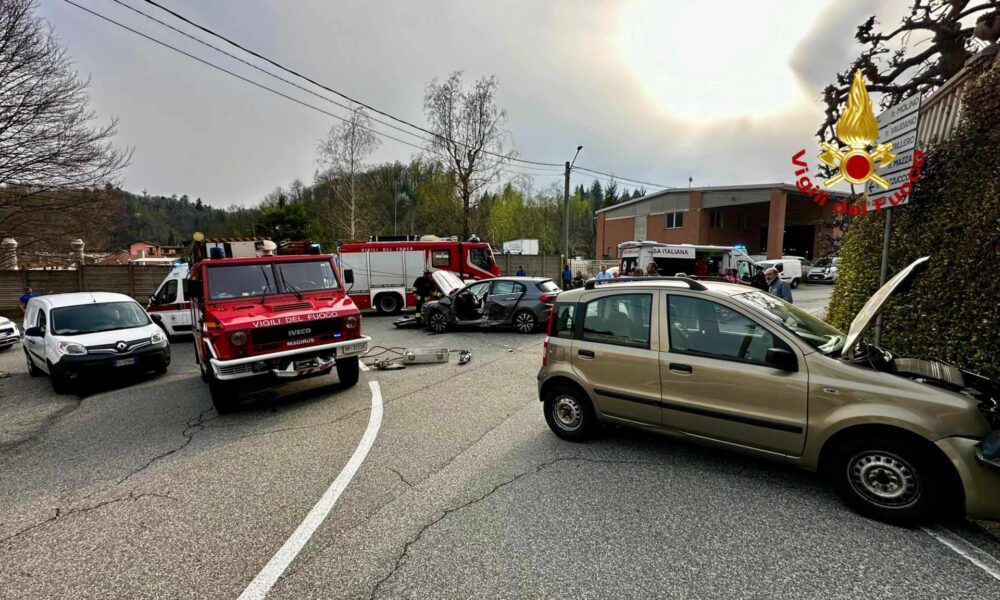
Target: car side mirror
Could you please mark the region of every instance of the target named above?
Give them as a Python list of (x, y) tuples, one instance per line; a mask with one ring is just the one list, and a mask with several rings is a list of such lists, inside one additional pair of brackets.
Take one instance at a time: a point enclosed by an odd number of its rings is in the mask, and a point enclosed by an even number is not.
[(353, 269), (343, 269), (342, 274), (345, 284), (349, 285), (354, 283)]
[(779, 369), (790, 372), (798, 372), (798, 364), (797, 359), (794, 353), (788, 350), (780, 348), (771, 348), (766, 351), (765, 361), (769, 364)]
[(30, 327), (25, 330), (24, 335), (27, 337), (44, 337), (44, 332), (41, 327), (35, 327)]
[(157, 297), (154, 295), (152, 295), (148, 297), (148, 306), (153, 306), (157, 305)]

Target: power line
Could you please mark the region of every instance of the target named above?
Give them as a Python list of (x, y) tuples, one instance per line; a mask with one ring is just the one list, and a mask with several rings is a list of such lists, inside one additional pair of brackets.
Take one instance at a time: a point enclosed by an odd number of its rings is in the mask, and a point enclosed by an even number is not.
[[(314, 96), (357, 114), (361, 110), (341, 103), (291, 81), (222, 49), (131, 6), (121, 0), (111, 0), (114, 2), (158, 24), (205, 46), (256, 70)], [(378, 119), (368, 116), (373, 121), (425, 142), (432, 141), (412, 132)]]
[(619, 176), (579, 166), (573, 168), (575, 169), (596, 175), (603, 175), (613, 180), (622, 181), (666, 189), (671, 189), (675, 186), (668, 186), (661, 184), (653, 183)]
[[(90, 14), (146, 39), (188, 57), (205, 65), (223, 72), (238, 79), (291, 101), (344, 122), (348, 122), (348, 119), (325, 110), (281, 92), (222, 67), (141, 32), (70, 0), (64, 1)], [(371, 128), (359, 125), (363, 129), (386, 138), (423, 151), (423, 147), (400, 139)]]
[[(254, 51), (211, 29), (194, 22), (180, 14), (159, 4), (153, 0), (143, 0), (147, 3), (198, 29), (280, 69), (327, 91), (393, 120), (428, 134), (438, 139), (460, 146), (472, 149), (469, 145), (442, 135), (381, 110), (316, 81), (315, 80)], [(498, 157), (507, 160), (536, 165), (558, 167), (563, 166), (556, 163), (549, 163), (511, 157), (485, 150), (478, 150), (482, 153)]]
[[(70, 0), (64, 0), (69, 4), (103, 20), (217, 70), (303, 106), (344, 122), (349, 120), (240, 75), (230, 70), (171, 45)], [(450, 139), (391, 115), (316, 82), (206, 28), (151, 0), (144, 1), (189, 24), (279, 68), (363, 107), (441, 139), (468, 147), (467, 145)], [(112, 0), (117, 4), (190, 39), (271, 77), (353, 113), (361, 110), (343, 104), (280, 76), (158, 19), (119, 0)], [(589, 173), (606, 181), (623, 181), (667, 189), (672, 187), (619, 176), (576, 165), (575, 169)], [(513, 174), (546, 177), (562, 176), (562, 171), (551, 171), (544, 169), (532, 169), (526, 166), (524, 171), (499, 167), (500, 171)], [(425, 148), (364, 125), (358, 125), (363, 129), (385, 138), (419, 150), (425, 150)], [(512, 161), (545, 167), (562, 167), (562, 165), (509, 157), (488, 151), (482, 152)], [(368, 116), (371, 120), (427, 143), (432, 143), (429, 139), (376, 118)]]

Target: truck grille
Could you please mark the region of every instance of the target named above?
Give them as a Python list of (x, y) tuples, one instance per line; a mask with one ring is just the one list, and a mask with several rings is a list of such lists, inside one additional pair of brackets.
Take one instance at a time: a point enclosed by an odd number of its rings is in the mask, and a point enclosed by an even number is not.
[(316, 342), (325, 341), (331, 341), (338, 337), (342, 327), (340, 318), (333, 318), (264, 328), (252, 331), (252, 343), (255, 349), (267, 349), (260, 346), (278, 347), (276, 345), (286, 342), (314, 338)]
[(239, 374), (253, 373), (253, 363), (246, 363), (244, 364), (240, 364), (228, 366), (222, 366), (218, 367), (219, 374), (224, 376), (241, 375)]

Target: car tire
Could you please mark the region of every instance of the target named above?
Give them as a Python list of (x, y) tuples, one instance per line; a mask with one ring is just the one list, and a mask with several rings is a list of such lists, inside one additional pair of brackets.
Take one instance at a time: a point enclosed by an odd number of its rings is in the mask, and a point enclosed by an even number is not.
[(56, 394), (68, 394), (71, 390), (70, 381), (68, 377), (50, 362), (48, 362), (49, 374), (50, 379), (53, 390)]
[(424, 317), (430, 329), (437, 333), (443, 333), (448, 327), (447, 318), (443, 312), (439, 310), (434, 310), (427, 313), (425, 312)]
[(514, 314), (512, 321), (514, 327), (517, 332), (523, 334), (529, 334), (535, 332), (538, 326), (538, 319), (531, 311), (523, 310)]
[(583, 442), (594, 437), (597, 430), (597, 418), (590, 400), (581, 390), (567, 386), (556, 386), (546, 394), (544, 401), (544, 415), (547, 423), (552, 431), (559, 437), (565, 440), (576, 442)]
[(899, 525), (913, 525), (925, 522), (940, 512), (944, 502), (945, 479), (940, 461), (933, 454), (931, 448), (925, 446), (918, 440), (897, 436), (865, 435), (850, 438), (838, 444), (829, 460), (825, 462), (825, 476), (839, 497), (850, 507), (861, 515), (877, 520)]
[(39, 377), (45, 373), (35, 365), (31, 360), (26, 349), (24, 352), (27, 364), (27, 369), (29, 376), (34, 377)]
[(337, 359), (336, 366), (337, 375), (342, 386), (347, 387), (352, 387), (359, 381), (360, 367), (360, 362), (358, 356)]
[(209, 382), (209, 388), (212, 401), (214, 407), (219, 414), (227, 414), (235, 411), (239, 404), (239, 388), (238, 383), (230, 381), (224, 381), (218, 380), (213, 377)]
[(797, 278), (793, 278), (793, 279), (790, 283), (790, 288), (795, 289), (799, 286), (800, 280)]
[(384, 315), (396, 315), (402, 310), (402, 303), (397, 295), (392, 293), (383, 293), (375, 297), (375, 306), (378, 313)]

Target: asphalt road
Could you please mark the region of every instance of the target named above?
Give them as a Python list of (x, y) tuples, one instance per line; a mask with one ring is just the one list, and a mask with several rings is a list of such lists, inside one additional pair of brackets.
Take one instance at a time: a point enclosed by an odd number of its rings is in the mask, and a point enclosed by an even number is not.
[[(393, 329), (390, 318), (365, 318), (366, 331), (382, 346), (470, 348), (473, 362), (365, 372), (358, 386), (341, 390), (333, 377), (309, 380), (262, 396), (239, 414), (216, 415), (186, 343), (176, 342), (170, 373), (100, 389), (83, 399), (63, 398), (56, 413), (0, 450), (0, 598), (237, 598), (288, 539), (347, 464), (370, 423), (373, 380), (381, 391), (384, 413), (373, 447), (333, 508), (271, 590), (271, 598), (577, 597), (1000, 598), (1000, 581), (924, 531), (887, 526), (858, 517), (839, 503), (816, 476), (784, 466), (617, 428), (584, 446), (561, 441), (547, 430), (536, 395), (534, 376), (541, 362), (541, 336), (475, 331), (437, 335)], [(25, 416), (34, 398), (51, 397), (46, 381), (28, 378), (15, 351), (0, 355), (0, 367), (13, 373), (0, 383), (0, 403)], [(971, 523), (946, 525), (974, 546), (960, 546), (986, 564), (1000, 556), (1000, 543)]]

